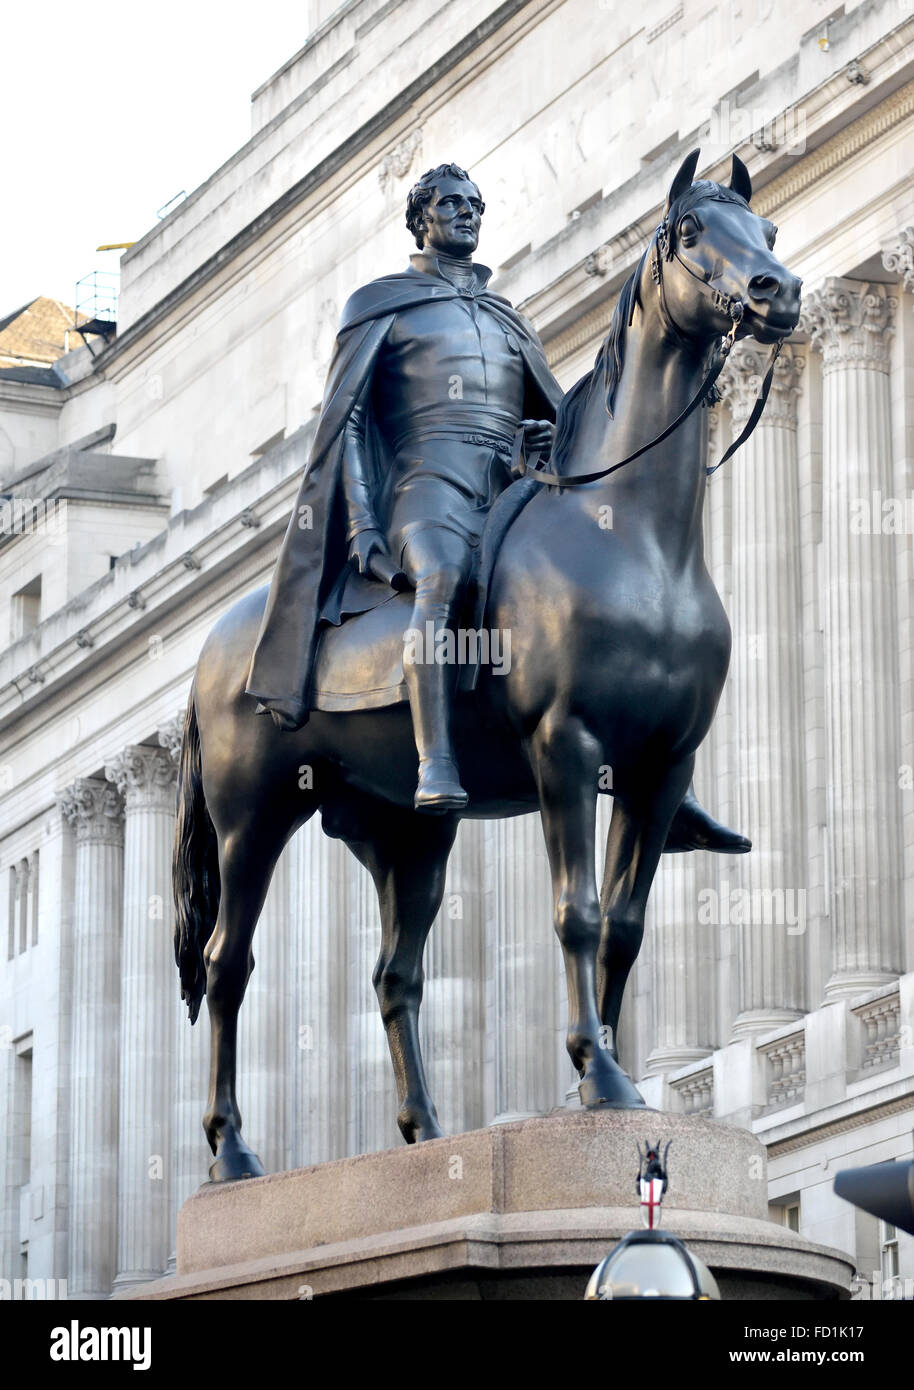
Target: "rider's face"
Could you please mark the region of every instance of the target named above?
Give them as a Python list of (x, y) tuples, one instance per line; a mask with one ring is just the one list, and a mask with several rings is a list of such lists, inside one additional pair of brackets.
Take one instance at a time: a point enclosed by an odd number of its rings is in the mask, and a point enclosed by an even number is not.
[(424, 217), (424, 249), (457, 257), (470, 257), (477, 246), (482, 212), (484, 206), (477, 187), (471, 182), (453, 178), (442, 178), (425, 210)]

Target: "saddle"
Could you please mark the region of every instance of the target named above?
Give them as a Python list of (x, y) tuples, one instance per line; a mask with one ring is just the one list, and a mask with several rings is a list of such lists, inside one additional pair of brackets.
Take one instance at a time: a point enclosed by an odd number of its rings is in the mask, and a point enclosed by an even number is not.
[[(311, 707), (319, 711), (338, 712), (378, 709), (409, 700), (403, 672), (403, 635), (409, 627), (414, 599), (412, 591), (395, 594), (386, 583), (352, 571), (331, 613), (324, 618), (314, 666)], [(507, 531), (540, 485), (527, 476), (509, 485), (494, 503), (486, 519), (479, 547), (479, 562), (460, 623), (481, 632), (485, 628), (488, 593), (495, 562)], [(478, 647), (469, 645), (469, 659), (460, 665), (457, 693), (475, 690), (479, 673)]]

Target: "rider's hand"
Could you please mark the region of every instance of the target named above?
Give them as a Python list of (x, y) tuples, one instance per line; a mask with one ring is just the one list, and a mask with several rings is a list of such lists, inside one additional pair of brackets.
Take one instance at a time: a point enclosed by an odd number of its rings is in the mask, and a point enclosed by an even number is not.
[(350, 543), (349, 552), (349, 558), (360, 573), (365, 574), (371, 572), (372, 560), (377, 556), (383, 556), (388, 554), (386, 543), (381, 531), (376, 529), (365, 529), (355, 535)]
[(396, 567), (389, 551), (383, 534), (378, 529), (366, 529), (356, 534), (349, 545), (349, 558), (360, 574), (370, 574), (398, 589), (407, 587), (406, 578)]
[(525, 450), (529, 456), (537, 452), (542, 462), (547, 461), (551, 452), (555, 433), (555, 427), (553, 423), (547, 420), (523, 420)]

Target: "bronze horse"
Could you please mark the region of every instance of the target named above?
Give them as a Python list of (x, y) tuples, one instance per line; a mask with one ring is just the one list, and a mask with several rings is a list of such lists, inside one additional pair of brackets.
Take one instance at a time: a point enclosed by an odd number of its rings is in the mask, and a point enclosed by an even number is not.
[[(798, 323), (800, 281), (773, 256), (774, 226), (751, 212), (749, 174), (736, 158), (730, 185), (693, 181), (698, 151), (686, 160), (672, 184), (663, 222), (624, 288), (594, 369), (566, 396), (559, 414), (553, 467), (570, 481), (538, 487), (535, 473), (515, 486), (534, 493), (506, 533), (489, 584), (487, 626), (511, 634), (511, 667), (505, 675), (483, 667), (476, 690), (459, 698), (454, 726), (461, 774), (471, 800), (461, 815), (493, 819), (540, 809), (553, 879), (555, 928), (563, 948), (569, 1001), (567, 1049), (579, 1073), (582, 1103), (622, 1108), (644, 1105), (617, 1058), (614, 1042), (626, 980), (640, 948), (648, 895), (673, 818), (690, 783), (696, 751), (707, 733), (729, 668), (730, 625), (704, 562), (705, 425), (696, 403), (705, 393), (724, 333), (777, 345)], [(418, 1033), (425, 939), (439, 907), (459, 814), (432, 816), (413, 811), (418, 761), (407, 704), (343, 714), (315, 711), (299, 732), (280, 732), (243, 690), (267, 595), (265, 586), (236, 603), (212, 630), (201, 653), (187, 711), (179, 783), (175, 854), (176, 957), (192, 1022), (206, 992), (212, 1028), (211, 1080), (204, 1129), (215, 1156), (213, 1180), (258, 1176), (263, 1168), (243, 1139), (235, 1089), (237, 1017), (253, 963), (252, 938), (278, 855), (294, 833), (320, 808), (325, 832), (342, 838), (375, 879), (380, 906), (383, 945), (373, 975), (401, 1102), (397, 1122), (407, 1143), (441, 1135), (423, 1068)], [(401, 642), (410, 611), (405, 595), (358, 619), (368, 644)], [(614, 802), (600, 893), (594, 875), (596, 802), (610, 769)], [(613, 464), (635, 453), (638, 461), (610, 473)]]

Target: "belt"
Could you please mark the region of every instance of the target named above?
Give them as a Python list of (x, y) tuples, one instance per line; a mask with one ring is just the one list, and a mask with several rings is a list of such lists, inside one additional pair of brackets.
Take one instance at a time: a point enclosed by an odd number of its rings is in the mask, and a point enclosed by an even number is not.
[(397, 439), (394, 446), (397, 453), (405, 451), (422, 442), (439, 438), (457, 439), (461, 442), (481, 447), (491, 448), (501, 454), (510, 455), (513, 443), (513, 435), (490, 432), (474, 431), (464, 431), (456, 427), (430, 427), (409, 431)]

